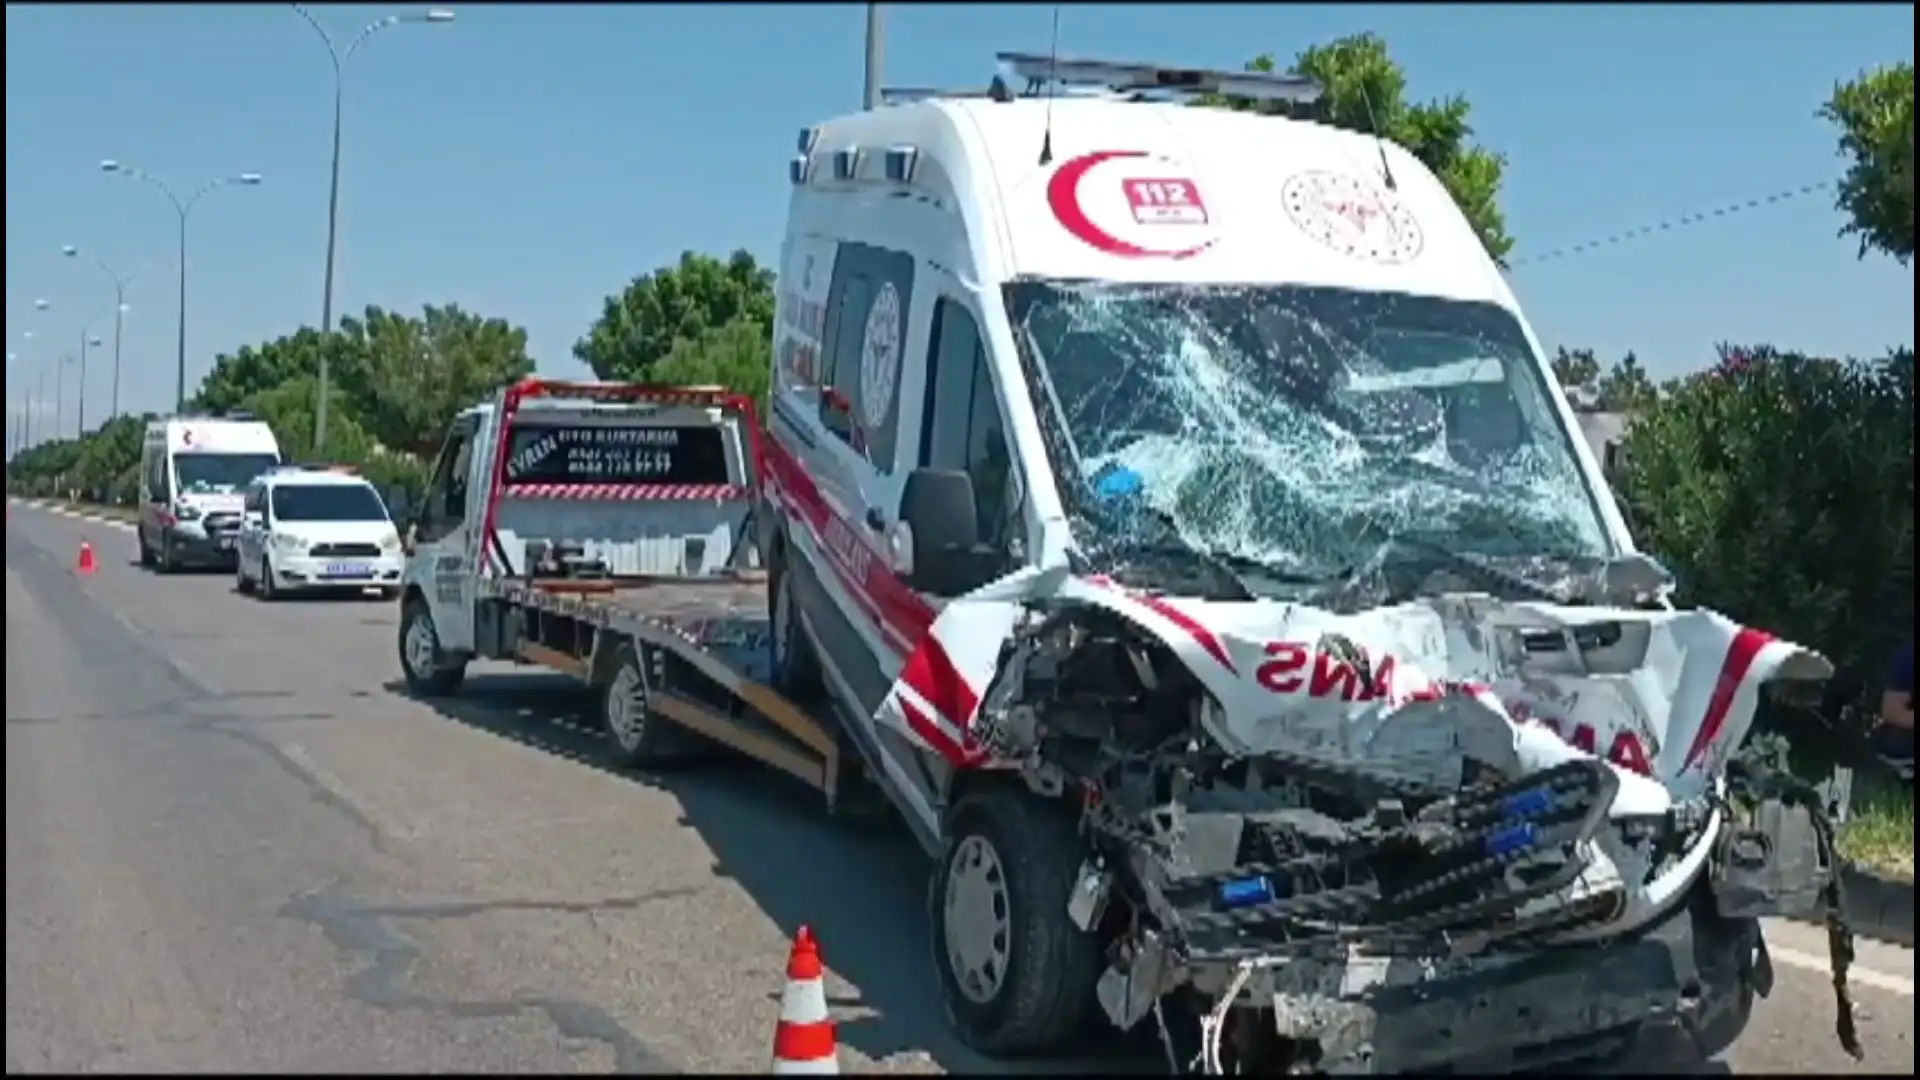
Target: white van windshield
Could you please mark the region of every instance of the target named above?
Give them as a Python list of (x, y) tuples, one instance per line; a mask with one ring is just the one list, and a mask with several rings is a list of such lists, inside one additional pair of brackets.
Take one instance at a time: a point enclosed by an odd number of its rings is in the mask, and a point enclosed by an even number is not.
[(1008, 306), (1067, 506), (1095, 511), (1074, 514), (1077, 543), (1091, 552), (1117, 542), (1140, 516), (1098, 512), (1120, 496), (1143, 503), (1188, 546), (1303, 573), (1364, 564), (1389, 537), (1417, 537), (1465, 554), (1604, 560), (1615, 552), (1519, 321), (1499, 305), (1322, 287), (1142, 286), (1023, 281), (1006, 286)]
[(180, 493), (188, 495), (231, 494), (243, 490), (254, 480), (279, 464), (277, 455), (256, 453), (227, 453), (179, 452), (172, 456)]
[(390, 519), (384, 503), (371, 486), (356, 484), (280, 484), (272, 488), (271, 507), (276, 522), (386, 522)]

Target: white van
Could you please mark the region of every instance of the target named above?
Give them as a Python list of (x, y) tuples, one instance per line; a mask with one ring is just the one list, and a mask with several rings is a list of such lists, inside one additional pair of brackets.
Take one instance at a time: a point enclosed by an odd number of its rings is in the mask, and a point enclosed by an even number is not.
[(189, 565), (232, 567), (246, 489), (255, 479), (279, 465), (282, 459), (275, 435), (266, 423), (245, 415), (217, 417), (175, 416), (150, 422), (144, 435), (140, 475), (140, 510), (137, 531), (140, 565), (170, 572)]
[[(1298, 79), (1002, 55), (1027, 91), (938, 96), (833, 120), (801, 133), (781, 262), (760, 540), (769, 575), (774, 681), (788, 698), (824, 705), (934, 858), (931, 943), (950, 1015), (972, 1046), (997, 1054), (1048, 1051), (1070, 1036), (1093, 1000), (1117, 1026), (1169, 1022), (1155, 1003), (1183, 986), (1197, 995), (1205, 1072), (1222, 1072), (1221, 1016), (1245, 1011), (1279, 1043), (1260, 1042), (1263, 1068), (1403, 1072), (1592, 1045), (1650, 1023), (1679, 1020), (1713, 1053), (1739, 1033), (1755, 995), (1759, 916), (1793, 905), (1774, 891), (1751, 903), (1710, 899), (1716, 844), (1733, 825), (1713, 809), (1767, 680), (1825, 676), (1819, 657), (1708, 612), (1673, 611), (1664, 574), (1634, 543), (1503, 275), (1435, 175), (1399, 145), (1311, 122), (1155, 100), (1171, 89), (1297, 101), (1314, 95)], [(1510, 806), (1559, 806), (1567, 820), (1455, 838), (1487, 865), (1426, 881), (1401, 819), (1505, 821), (1499, 776), (1530, 785)], [(1409, 944), (1422, 934), (1471, 936), (1488, 961), (1444, 957), (1362, 977), (1343, 960), (1318, 972), (1309, 942)], [(1373, 975), (1432, 980), (1389, 1024)], [(1551, 834), (1554, 869), (1500, 883), (1499, 868)], [(1816, 868), (1810, 832), (1769, 841)], [(1545, 941), (1558, 948), (1552, 965), (1507, 963)]]
[(318, 466), (281, 466), (254, 480), (244, 493), (243, 516), (236, 545), (236, 590), (269, 602), (287, 594), (320, 590), (361, 592), (376, 588), (383, 599), (397, 596), (405, 557), (402, 543), (386, 503), (371, 483), (347, 469)]

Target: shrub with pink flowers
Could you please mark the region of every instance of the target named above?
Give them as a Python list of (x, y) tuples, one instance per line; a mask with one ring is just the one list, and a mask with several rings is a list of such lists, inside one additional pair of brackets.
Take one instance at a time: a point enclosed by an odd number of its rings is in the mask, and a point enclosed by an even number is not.
[(1907, 349), (1879, 361), (1834, 360), (1757, 347), (1722, 346), (1717, 366), (1666, 386), (1659, 402), (1635, 421), (1626, 438), (1616, 483), (1632, 514), (1640, 544), (1666, 561), (1680, 580), (1681, 598), (1823, 650), (1838, 666), (1837, 684), (1857, 691), (1876, 689), (1887, 655), (1914, 632), (1914, 355)]

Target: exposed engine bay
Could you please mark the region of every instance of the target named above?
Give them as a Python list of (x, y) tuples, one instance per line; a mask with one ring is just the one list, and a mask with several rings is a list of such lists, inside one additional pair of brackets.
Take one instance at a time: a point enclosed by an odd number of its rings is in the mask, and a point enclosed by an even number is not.
[[(1683, 1007), (1705, 970), (1675, 972), (1664, 957), (1697, 952), (1696, 943), (1662, 938), (1723, 928), (1726, 956), (1765, 956), (1755, 923), (1714, 913), (1688, 924), (1693, 902), (1636, 939), (1660, 963), (1621, 960), (1621, 981), (1611, 988), (1592, 982), (1600, 946), (1565, 946), (1571, 937), (1621, 918), (1633, 887), (1714, 841), (1723, 823), (1719, 799), (1691, 800), (1644, 820), (1610, 816), (1620, 778), (1606, 763), (1586, 755), (1545, 769), (1521, 770), (1510, 754), (1511, 739), (1440, 699), (1417, 720), (1445, 736), (1420, 764), (1306, 752), (1233, 754), (1209, 733), (1213, 696), (1169, 649), (1116, 612), (1074, 604), (1043, 615), (1008, 639), (974, 730), (992, 757), (1015, 766), (1036, 794), (1077, 803), (1089, 852), (1068, 908), (1074, 924), (1101, 937), (1110, 963), (1097, 990), (1106, 1017), (1122, 1031), (1153, 1021), (1172, 1072), (1373, 1073), (1427, 1068), (1434, 1052), (1477, 1061), (1473, 1021), (1416, 1019), (1397, 1051), (1378, 1031), (1392, 995), (1444, 994), (1447, 979), (1480, 986), (1480, 1026), (1491, 1038), (1601, 1034), (1612, 1013), (1584, 1016), (1582, 994), (1623, 996), (1615, 1025)], [(1512, 1016), (1551, 1012), (1528, 997), (1558, 994), (1570, 1017), (1516, 1032)], [(1199, 1018), (1197, 1042), (1168, 1012), (1176, 1000)], [(1736, 1000), (1752, 973), (1742, 966), (1729, 982)]]

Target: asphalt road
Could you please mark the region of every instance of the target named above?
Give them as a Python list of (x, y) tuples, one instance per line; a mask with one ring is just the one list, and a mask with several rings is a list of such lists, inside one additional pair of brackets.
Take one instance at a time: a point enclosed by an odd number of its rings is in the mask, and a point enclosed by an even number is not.
[[(435, 707), (398, 694), (392, 605), (334, 601), (263, 604), (233, 594), (228, 575), (159, 577), (132, 566), (132, 536), (121, 527), (11, 506), (6, 534), (6, 1064), (8, 1071), (764, 1071), (788, 940), (804, 921), (821, 937), (848, 1071), (977, 1071), (988, 1068), (945, 1035), (926, 953), (922, 859), (894, 827), (828, 821), (815, 798), (750, 765), (722, 765), (667, 780), (604, 771), (563, 679), (478, 668), (462, 700)], [(1649, 1048), (1635, 1065), (1703, 1071), (1912, 1073), (1912, 952), (1863, 944), (1857, 992), (1869, 1057), (1855, 1064), (1835, 1047), (1821, 938), (1802, 927), (1770, 927), (1781, 983), (1725, 1062), (1691, 1063), (1678, 1047)], [(71, 572), (83, 536), (101, 556), (96, 576)], [(1047, 1071), (1089, 1071), (1089, 1062), (1062, 1062)]]

